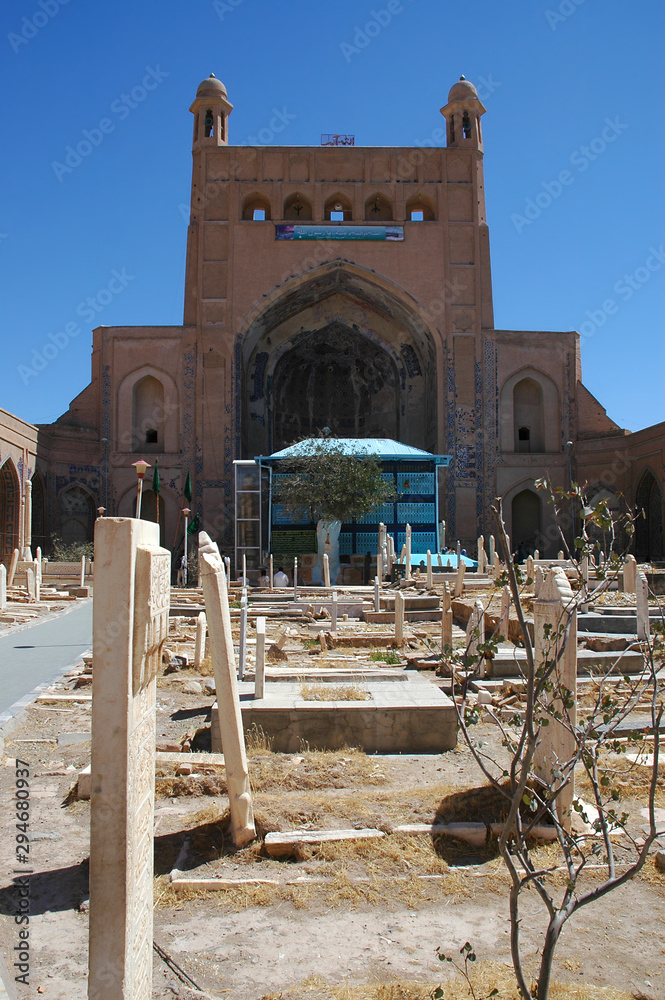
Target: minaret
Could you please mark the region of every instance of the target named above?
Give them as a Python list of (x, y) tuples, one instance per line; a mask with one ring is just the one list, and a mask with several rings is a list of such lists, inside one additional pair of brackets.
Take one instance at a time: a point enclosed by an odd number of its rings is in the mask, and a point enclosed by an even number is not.
[(455, 148), (474, 148), (482, 152), (483, 148), (481, 124), (480, 119), (486, 110), (479, 99), (477, 91), (474, 85), (461, 76), (459, 81), (453, 85), (449, 93), (447, 105), (441, 108), (441, 113), (447, 121), (447, 146)]
[(223, 83), (212, 74), (199, 85), (196, 97), (190, 109), (194, 116), (193, 149), (214, 146), (228, 145), (228, 117), (233, 108), (228, 100), (226, 88)]

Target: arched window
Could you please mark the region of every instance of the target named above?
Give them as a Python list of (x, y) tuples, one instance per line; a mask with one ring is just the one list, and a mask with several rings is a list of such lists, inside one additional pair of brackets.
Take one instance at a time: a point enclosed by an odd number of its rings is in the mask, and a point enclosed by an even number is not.
[(327, 221), (340, 222), (352, 221), (352, 206), (350, 200), (346, 197), (340, 194), (336, 194), (327, 199), (324, 206), (324, 217)]
[(540, 384), (531, 378), (524, 378), (515, 385), (513, 392), (514, 444), (515, 452), (541, 452), (545, 450), (543, 403), (543, 392)]
[(297, 222), (300, 221), (308, 221), (313, 219), (313, 215), (311, 202), (305, 197), (298, 193), (294, 193), (285, 200), (283, 219)]
[(377, 194), (367, 199), (365, 203), (365, 220), (377, 222), (384, 221), (392, 221), (394, 217), (392, 204), (388, 198), (380, 194)]
[(19, 521), (21, 508), (20, 495), (20, 485), (18, 475), (12, 459), (10, 457), (2, 466), (0, 470), (0, 560), (5, 561), (10, 557), (14, 549), (18, 547), (19, 541)]
[(468, 111), (463, 111), (463, 135), (465, 139), (471, 138), (472, 134), (472, 130), (470, 117)]
[(214, 114), (212, 109), (208, 108), (205, 113), (204, 134), (206, 138), (214, 137)]
[(421, 196), (415, 196), (408, 201), (406, 207), (406, 215), (407, 221), (435, 221), (435, 213), (432, 205), (429, 200)]
[(541, 500), (537, 493), (527, 488), (518, 493), (513, 499), (511, 507), (512, 520), (511, 544), (513, 552), (517, 552), (519, 561), (525, 558), (528, 554), (532, 554), (539, 545), (539, 540), (541, 533)]
[(242, 215), (242, 220), (259, 221), (271, 220), (271, 214), (270, 203), (267, 198), (261, 195), (255, 194), (248, 197), (245, 201), (243, 206)]
[(160, 453), (164, 451), (164, 441), (163, 428), (165, 416), (164, 397), (164, 386), (155, 376), (147, 375), (134, 384), (133, 391), (132, 438), (132, 452)]
[(60, 536), (65, 545), (91, 542), (93, 538), (95, 512), (94, 501), (90, 494), (80, 486), (72, 486), (64, 491), (60, 497), (59, 509), (60, 513)]

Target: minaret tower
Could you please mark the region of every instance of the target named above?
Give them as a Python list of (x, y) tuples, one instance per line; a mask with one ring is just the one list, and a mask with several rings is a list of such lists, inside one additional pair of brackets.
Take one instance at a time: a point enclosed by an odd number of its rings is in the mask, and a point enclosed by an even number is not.
[(199, 85), (196, 97), (190, 109), (194, 116), (193, 149), (215, 146), (228, 145), (228, 117), (233, 108), (228, 100), (226, 88), (223, 83), (212, 74)]
[(479, 99), (475, 86), (462, 75), (459, 81), (453, 85), (449, 93), (447, 105), (440, 110), (446, 120), (447, 128), (447, 146), (455, 148), (473, 148), (483, 152), (482, 134), (480, 118), (487, 111)]

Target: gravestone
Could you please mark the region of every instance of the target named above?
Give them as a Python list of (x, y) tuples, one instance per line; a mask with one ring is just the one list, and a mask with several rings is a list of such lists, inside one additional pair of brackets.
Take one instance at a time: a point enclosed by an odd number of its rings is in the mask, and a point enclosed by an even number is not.
[(497, 634), (502, 636), (507, 640), (509, 637), (509, 616), (512, 599), (510, 588), (505, 586), (502, 591), (500, 616), (497, 628)]
[(85, 587), (86, 565), (86, 558), (84, 554), (81, 558), (80, 575), (80, 587), (83, 588)]
[(623, 585), (623, 591), (626, 593), (636, 593), (637, 565), (635, 557), (630, 553), (626, 558), (622, 571)]
[(274, 563), (273, 556), (274, 555), (270, 554), (269, 559), (269, 580), (270, 590), (274, 589)]
[(484, 575), (486, 567), (486, 555), (484, 547), (484, 536), (482, 535), (477, 538), (477, 561), (478, 563), (477, 572)]
[(431, 590), (433, 586), (432, 554), (428, 548), (427, 553), (426, 576), (426, 585), (429, 590)]
[(495, 564), (495, 538), (492, 533), (489, 537), (489, 556), (488, 563), (489, 561), (489, 566), (493, 568)]
[(404, 596), (400, 591), (396, 591), (395, 596), (395, 619), (394, 632), (396, 644), (400, 647), (403, 643), (404, 639), (405, 600)]
[(405, 578), (409, 581), (411, 578), (411, 570), (412, 548), (412, 529), (410, 524), (406, 524), (406, 571)]
[(26, 575), (26, 587), (29, 600), (36, 600), (36, 580), (33, 566), (28, 566), (25, 571)]
[(328, 553), (324, 553), (322, 558), (323, 560), (323, 567), (324, 587), (330, 588), (331, 584), (330, 579), (330, 562)]
[(262, 699), (265, 695), (265, 652), (266, 630), (266, 617), (259, 616), (256, 620), (256, 648), (255, 671), (255, 688), (254, 695), (255, 699)]
[(649, 609), (648, 598), (648, 582), (646, 576), (643, 572), (639, 572), (636, 577), (636, 603), (637, 625), (637, 636), (638, 640), (648, 640), (650, 633)]
[(461, 597), (464, 587), (464, 580), (466, 569), (466, 565), (464, 561), (460, 561), (458, 566), (456, 579), (454, 587), (453, 596), (457, 598)]
[(476, 599), (467, 624), (466, 635), (466, 648), (467, 656), (472, 657), (480, 657), (477, 668), (481, 678), (485, 676), (485, 658), (479, 651), (479, 645), (485, 642), (484, 621), (484, 610), (482, 602)]
[(533, 556), (529, 555), (525, 562), (525, 569), (526, 581), (535, 579), (535, 565)]
[(7, 582), (9, 587), (14, 584), (14, 580), (18, 565), (19, 559), (19, 551), (16, 547), (13, 551), (11, 556)]
[(335, 633), (337, 629), (338, 613), (338, 598), (337, 591), (333, 591), (332, 595), (331, 604), (331, 631)]
[(238, 678), (243, 681), (246, 667), (247, 637), (248, 605), (248, 600), (247, 589), (243, 586), (241, 597), (239, 640), (238, 671)]
[[(546, 662), (558, 661), (551, 676), (554, 686), (552, 692), (543, 695), (550, 707), (549, 724), (540, 728), (539, 740), (534, 757), (534, 769), (547, 785), (556, 789), (560, 783), (557, 773), (575, 755), (575, 738), (571, 730), (576, 724), (577, 688), (577, 612), (572, 607), (574, 596), (571, 586), (562, 568), (555, 567), (547, 572), (534, 605), (534, 661), (536, 671), (544, 669)], [(571, 773), (570, 780), (557, 797), (557, 814), (565, 829), (570, 830), (572, 804), (574, 797), (574, 781)], [(558, 689), (559, 685), (572, 693), (573, 707), (565, 710)], [(554, 717), (561, 714), (561, 719)]]
[(298, 600), (298, 561), (297, 556), (294, 559), (293, 582), (293, 600), (296, 601)]
[(210, 650), (214, 674), (221, 739), (225, 762), (232, 832), (235, 844), (240, 847), (249, 842), (256, 836), (239, 697), (227, 586), (218, 547), (204, 531), (199, 534), (199, 564), (208, 624)]
[(448, 583), (444, 583), (443, 591), (442, 610), (442, 652), (446, 646), (452, 649), (453, 643), (453, 615), (452, 610), (451, 597)]
[(5, 609), (7, 601), (7, 571), (5, 565), (0, 563), (0, 611)]
[(94, 660), (92, 718), (89, 961), (88, 996), (91, 1000), (149, 1000), (152, 996), (154, 774), (156, 678), (168, 629), (171, 553), (159, 547), (159, 526), (141, 519), (103, 517), (95, 522), (95, 570), (97, 586), (93, 610), (93, 656)]
[(542, 568), (538, 566), (535, 571), (534, 584), (534, 594), (536, 598), (539, 596), (542, 586), (544, 577)]
[(376, 574), (374, 582), (374, 611), (379, 613), (380, 609), (380, 585), (379, 576)]
[(206, 631), (207, 625), (205, 612), (200, 612), (197, 618), (194, 659), (194, 668), (200, 668), (201, 663), (205, 656)]
[(34, 559), (33, 564), (33, 569), (35, 585), (35, 601), (41, 601), (41, 565), (38, 559)]

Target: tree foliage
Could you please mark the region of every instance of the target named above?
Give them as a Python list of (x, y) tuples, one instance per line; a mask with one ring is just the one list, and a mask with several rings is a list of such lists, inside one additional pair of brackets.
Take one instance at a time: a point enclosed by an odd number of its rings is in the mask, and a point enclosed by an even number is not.
[(383, 477), (379, 458), (372, 456), (363, 457), (346, 454), (342, 445), (335, 440), (321, 438), (300, 442), (298, 455), (278, 470), (280, 475), (286, 474), (286, 478), (273, 481), (273, 501), (282, 506), (289, 514), (305, 519), (302, 512), (307, 511), (311, 521), (322, 520), (347, 522), (367, 515), (378, 506), (394, 499), (393, 489)]

